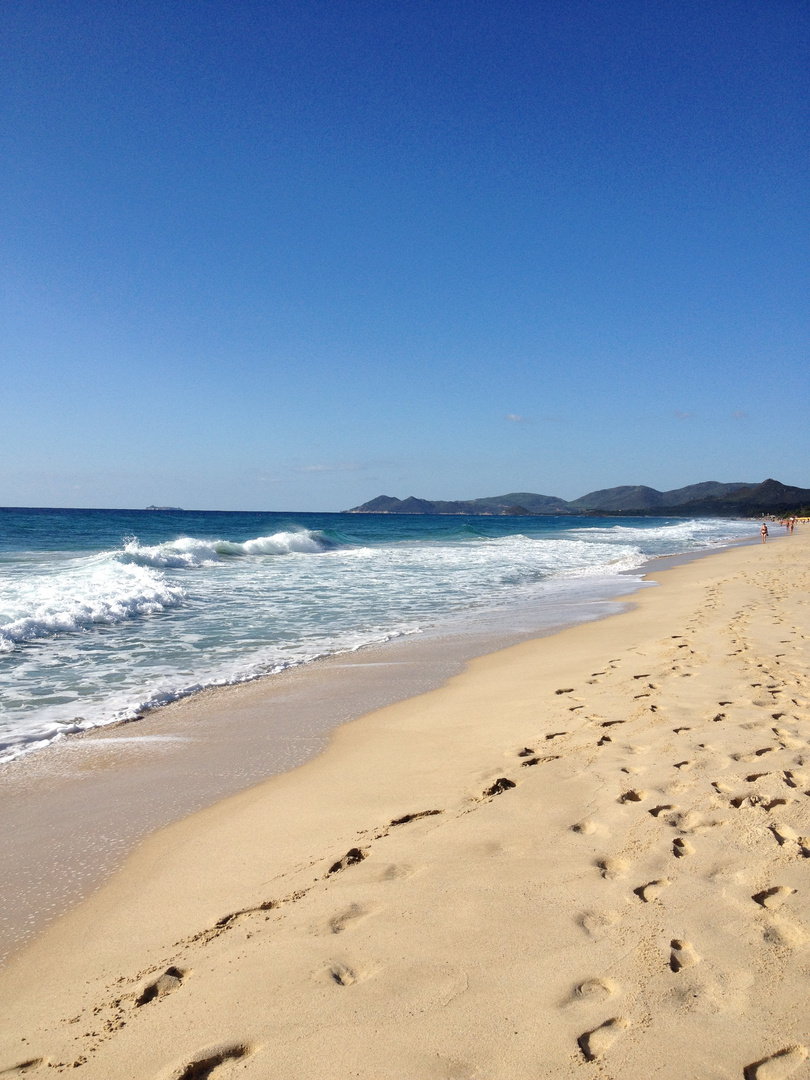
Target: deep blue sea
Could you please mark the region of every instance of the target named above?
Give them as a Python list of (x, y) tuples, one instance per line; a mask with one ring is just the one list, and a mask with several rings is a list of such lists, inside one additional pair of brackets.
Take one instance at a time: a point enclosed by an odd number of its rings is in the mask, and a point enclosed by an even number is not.
[(549, 625), (563, 598), (617, 595), (628, 583), (618, 575), (636, 570), (652, 557), (707, 549), (754, 533), (746, 521), (552, 517), (465, 517), (0, 508), (0, 762), (72, 733), (129, 717), (207, 686), (235, 683), (399, 636), (509, 620), (511, 613), (531, 614), (538, 626)]

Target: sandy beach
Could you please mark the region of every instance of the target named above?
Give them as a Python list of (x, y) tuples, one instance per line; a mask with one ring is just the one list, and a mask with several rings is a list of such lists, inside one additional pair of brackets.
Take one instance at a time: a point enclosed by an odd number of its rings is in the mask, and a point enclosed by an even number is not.
[(603, 1077), (618, 1080), (810, 1077), (810, 861), (809, 537), (800, 533), (775, 543), (741, 547), (652, 575), (661, 585), (634, 595), (630, 611), (480, 657), (440, 688), (369, 714), (336, 730), (326, 751), (309, 762), (175, 823), (147, 839), (102, 887), (14, 956), (0, 975), (0, 1076), (48, 1076), (68, 1071), (99, 1080), (225, 1080), (229, 1077), (386, 1080)]

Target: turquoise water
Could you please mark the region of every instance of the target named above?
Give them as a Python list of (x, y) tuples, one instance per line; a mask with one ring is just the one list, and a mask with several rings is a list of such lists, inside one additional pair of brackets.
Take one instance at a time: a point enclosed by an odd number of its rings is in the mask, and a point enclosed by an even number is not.
[(751, 522), (721, 520), (465, 517), (154, 511), (0, 509), (0, 760), (7, 760), (77, 731), (123, 719), (207, 686), (240, 682), (322, 657), (416, 633), (441, 631), (519, 615), (523, 625), (548, 625), (565, 597), (616, 596), (621, 574), (632, 573), (652, 557), (710, 548), (753, 533)]

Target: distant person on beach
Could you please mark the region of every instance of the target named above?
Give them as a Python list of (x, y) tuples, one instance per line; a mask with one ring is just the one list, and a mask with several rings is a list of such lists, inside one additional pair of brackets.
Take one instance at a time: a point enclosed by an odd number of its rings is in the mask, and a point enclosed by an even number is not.
[(768, 531), (767, 524), (763, 522), (762, 526), (760, 531), (763, 543), (765, 543), (768, 536)]

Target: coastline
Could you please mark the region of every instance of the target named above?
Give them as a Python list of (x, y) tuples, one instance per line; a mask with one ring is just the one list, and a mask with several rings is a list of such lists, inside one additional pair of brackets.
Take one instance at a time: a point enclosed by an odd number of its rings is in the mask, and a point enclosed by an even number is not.
[[(382, 528), (373, 514), (347, 535), (335, 528), (334, 515), (307, 515), (304, 523), (276, 515), (223, 515), (223, 532), (237, 539), (212, 539), (210, 515), (190, 515), (186, 534), (172, 537), (171, 521), (138, 537), (128, 513), (103, 512), (100, 519), (42, 523), (22, 517), (3, 539), (11, 554), (7, 584), (13, 617), (0, 628), (0, 713), (0, 764), (78, 734), (127, 721), (206, 689), (235, 685), (347, 652), (434, 630), (443, 635), (468, 632), (468, 624), (502, 622), (506, 637), (514, 640), (513, 619), (526, 616), (522, 630), (547, 632), (542, 613), (569, 606), (571, 593), (611, 596), (621, 569), (637, 570), (658, 552), (720, 547), (751, 528), (748, 522), (653, 522), (651, 528), (627, 528), (615, 522), (597, 529), (582, 519), (537, 518), (517, 529), (503, 518), (483, 528), (468, 520), (449, 529), (439, 519)], [(32, 527), (41, 531), (33, 553), (22, 557), (22, 576), (14, 575), (15, 551)]]
[[(543, 606), (542, 615), (532, 604), (507, 613), (488, 612), (483, 621), (444, 625), (435, 630), (346, 653), (234, 685), (203, 689), (145, 713), (140, 719), (97, 727), (0, 766), (0, 816), (8, 825), (0, 836), (0, 862), (6, 869), (0, 937), (0, 964), (102, 883), (137, 845), (153, 832), (232, 795), (300, 765), (325, 749), (335, 728), (372, 711), (440, 687), (475, 659), (518, 643), (558, 633), (565, 628), (620, 613), (650, 582), (651, 573), (719, 553), (712, 549), (652, 558), (646, 565), (602, 581), (595, 596), (562, 596)], [(103, 831), (91, 827), (103, 815)]]
[[(228, 1062), (244, 1076), (266, 1076), (270, 1052), (286, 1077), (376, 1076), (374, 1062), (386, 1062), (386, 1077), (575, 1076), (587, 1065), (590, 1029), (595, 1058), (608, 1052), (615, 1077), (741, 1076), (744, 1067), (810, 1039), (799, 1003), (808, 990), (801, 952), (809, 939), (800, 836), (810, 834), (800, 781), (808, 712), (804, 651), (807, 536), (783, 543), (731, 549), (663, 572), (661, 586), (632, 595), (632, 610), (480, 657), (440, 688), (382, 709), (334, 730), (327, 750), (299, 767), (215, 804), (149, 837), (104, 886), (15, 956), (0, 977), (5, 1017), (0, 1069), (37, 1057), (99, 1077), (191, 1076), (194, 1062)], [(136, 1004), (169, 966), (178, 972), (171, 996)], [(792, 895), (787, 915), (769, 901)], [(784, 637), (786, 659), (777, 659), (773, 646)], [(677, 839), (693, 850), (677, 857)]]

